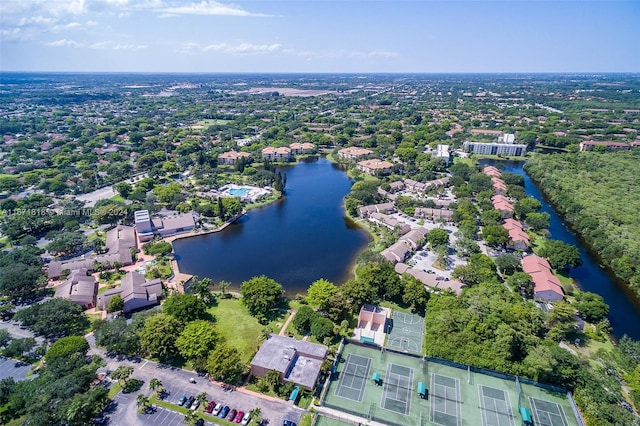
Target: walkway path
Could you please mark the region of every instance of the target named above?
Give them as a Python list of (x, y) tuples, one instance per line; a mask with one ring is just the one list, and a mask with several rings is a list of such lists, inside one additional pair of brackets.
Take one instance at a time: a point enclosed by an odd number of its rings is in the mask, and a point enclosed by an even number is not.
[(294, 317), (296, 313), (296, 311), (291, 310), (289, 316), (283, 325), (279, 333), (279, 335), (284, 336), (286, 332), (286, 330), (289, 324)]

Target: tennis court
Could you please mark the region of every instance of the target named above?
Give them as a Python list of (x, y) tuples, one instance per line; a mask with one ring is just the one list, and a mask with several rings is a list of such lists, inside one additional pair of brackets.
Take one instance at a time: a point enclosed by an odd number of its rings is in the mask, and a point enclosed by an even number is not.
[(411, 395), (413, 383), (413, 369), (411, 368), (395, 364), (388, 364), (385, 378), (383, 386), (383, 392), (381, 402), (381, 408), (405, 415), (410, 412), (411, 402)]
[(482, 413), (482, 422), (483, 426), (515, 426), (513, 414), (511, 408), (511, 403), (508, 395), (504, 390), (482, 385), (478, 385), (478, 389)]
[(459, 380), (450, 377), (432, 373), (431, 378), (431, 409), (430, 416), (433, 423), (444, 426), (462, 426), (462, 420), (460, 406), (461, 401), (460, 397)]
[(388, 330), (389, 335), (387, 341), (386, 347), (396, 350), (404, 351), (422, 355), (423, 349), (424, 318), (420, 316), (402, 312), (393, 311), (392, 316)]
[(340, 374), (340, 380), (335, 392), (337, 396), (359, 402), (362, 401), (365, 385), (368, 375), (371, 363), (371, 358), (353, 354), (348, 354), (345, 365)]
[(537, 426), (568, 426), (567, 419), (563, 409), (559, 404), (531, 397), (528, 398), (533, 411), (534, 421)]

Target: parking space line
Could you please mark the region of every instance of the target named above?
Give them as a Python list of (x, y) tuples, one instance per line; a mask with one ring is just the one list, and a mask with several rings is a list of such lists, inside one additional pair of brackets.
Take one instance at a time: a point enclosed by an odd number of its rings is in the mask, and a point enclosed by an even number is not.
[(145, 360), (145, 362), (139, 367), (140, 371), (146, 364), (147, 366), (148, 360)]

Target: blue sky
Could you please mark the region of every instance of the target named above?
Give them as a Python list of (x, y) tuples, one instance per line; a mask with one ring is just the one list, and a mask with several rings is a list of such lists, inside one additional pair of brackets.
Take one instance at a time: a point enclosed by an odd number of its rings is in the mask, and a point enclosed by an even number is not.
[(440, 1), (286, 0), (222, 1), (198, 0), (0, 0), (0, 71), (168, 72), (417, 72), (426, 73), (449, 72), (640, 72), (640, 1)]

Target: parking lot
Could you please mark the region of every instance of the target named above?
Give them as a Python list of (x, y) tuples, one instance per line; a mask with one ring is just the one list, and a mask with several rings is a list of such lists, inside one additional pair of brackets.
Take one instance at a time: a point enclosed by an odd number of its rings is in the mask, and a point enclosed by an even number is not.
[(29, 364), (16, 360), (3, 357), (0, 357), (0, 380), (11, 377), (16, 381), (23, 380), (27, 379), (27, 374), (30, 368)]

